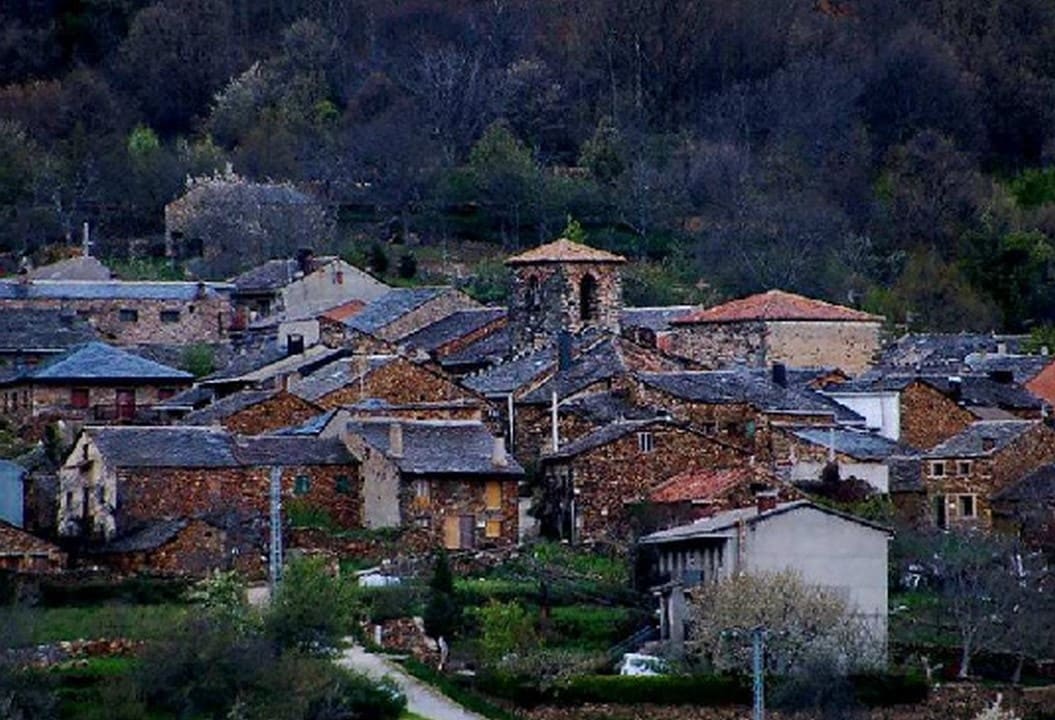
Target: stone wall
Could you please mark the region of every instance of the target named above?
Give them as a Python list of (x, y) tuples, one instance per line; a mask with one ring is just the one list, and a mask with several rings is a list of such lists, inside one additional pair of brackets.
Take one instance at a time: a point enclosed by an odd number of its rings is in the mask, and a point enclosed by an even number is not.
[(552, 488), (559, 484), (561, 474), (569, 472), (576, 493), (575, 501), (580, 524), (578, 535), (579, 541), (600, 540), (627, 542), (633, 539), (637, 528), (628, 505), (642, 502), (654, 488), (679, 472), (698, 468), (735, 466), (746, 462), (745, 455), (727, 444), (718, 442), (694, 432), (673, 425), (655, 424), (642, 429), (653, 433), (654, 450), (644, 453), (639, 446), (638, 432), (632, 432), (608, 444), (584, 452), (573, 458), (544, 461), (546, 484)]
[(921, 450), (927, 450), (958, 434), (974, 422), (975, 418), (965, 409), (939, 391), (922, 382), (913, 382), (900, 393), (899, 409), (900, 421), (900, 442)]
[(399, 318), (390, 324), (382, 328), (375, 334), (382, 339), (391, 342), (395, 342), (460, 310), (470, 309), (480, 307), (478, 303), (466, 295), (456, 290), (450, 289)]
[[(327, 410), (358, 403), (367, 398), (381, 399), (393, 405), (460, 400), (476, 401), (482, 409), (487, 407), (486, 401), (471, 391), (459, 385), (441, 372), (428, 369), (404, 358), (396, 358), (366, 375), (362, 382), (357, 379), (349, 384), (318, 399), (315, 403)], [(357, 358), (351, 358), (348, 362), (355, 364)]]
[(320, 414), (322, 410), (313, 404), (283, 390), (274, 396), (231, 415), (224, 419), (221, 424), (230, 431), (246, 435), (254, 435), (266, 433), (277, 429), (301, 424)]
[[(428, 484), (427, 500), (417, 496), (414, 478), (404, 478), (404, 491), (401, 495), (405, 524), (430, 530), (437, 546), (443, 546), (445, 538), (445, 524), (448, 518), (458, 518), (462, 516), (473, 516), (473, 548), (481, 548), (515, 544), (519, 535), (518, 512), (518, 481), (497, 476), (492, 480), (501, 486), (501, 502), (499, 508), (487, 508), (485, 492), (489, 478), (482, 477), (448, 478), (422, 478), (421, 482)], [(487, 537), (487, 522), (498, 522), (500, 531), (497, 537)]]
[(673, 354), (693, 360), (708, 369), (722, 368), (739, 361), (758, 368), (778, 361), (794, 367), (836, 367), (851, 374), (857, 374), (869, 366), (880, 346), (880, 324), (872, 322), (768, 321), (746, 321), (740, 322), (675, 325), (664, 341), (664, 348)]
[[(542, 263), (535, 265), (519, 265), (513, 268), (513, 272), (509, 311), (509, 323), (512, 333), (513, 346), (517, 348), (537, 347), (553, 342), (561, 329), (576, 334), (587, 326), (602, 328), (619, 335), (622, 303), (622, 283), (618, 263)], [(588, 274), (596, 281), (595, 317), (584, 321), (581, 315), (581, 284)]]
[[(99, 332), (103, 340), (119, 345), (148, 345), (153, 344), (182, 345), (192, 342), (214, 343), (225, 341), (234, 312), (229, 299), (213, 294), (208, 294), (203, 290), (199, 297), (189, 302), (177, 300), (159, 300), (135, 298), (125, 299), (8, 299), (0, 302), (0, 313), (6, 308), (62, 309), (75, 312), (89, 321)], [(179, 314), (178, 320), (170, 322), (161, 320), (161, 312), (175, 312)], [(137, 317), (134, 321), (121, 319), (121, 310), (135, 310)]]
[[(81, 385), (30, 385), (32, 416), (40, 416), (76, 422), (87, 422), (99, 424), (116, 421), (117, 389), (130, 389), (134, 391), (136, 409), (140, 420), (150, 419), (142, 414), (149, 411), (162, 400), (160, 394), (165, 390), (173, 394), (189, 387), (190, 381), (175, 380), (161, 385), (125, 383), (118, 385), (92, 385), (88, 383)], [(71, 407), (71, 392), (73, 387), (88, 389), (88, 407), (83, 409)]]

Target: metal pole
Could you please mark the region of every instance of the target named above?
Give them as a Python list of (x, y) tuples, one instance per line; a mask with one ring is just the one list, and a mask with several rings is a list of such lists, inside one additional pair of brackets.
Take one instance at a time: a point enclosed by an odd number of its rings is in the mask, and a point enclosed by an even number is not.
[(281, 580), (282, 572), (283, 541), (282, 536), (281, 484), (282, 472), (281, 467), (271, 467), (270, 478), (270, 536), (269, 573), (271, 597), (274, 598)]
[(557, 392), (553, 390), (551, 397), (551, 436), (552, 449), (555, 453), (559, 448), (559, 424), (558, 403)]
[(752, 647), (753, 655), (752, 660), (753, 664), (754, 704), (753, 720), (764, 720), (765, 713), (764, 692), (764, 668), (763, 664), (765, 632), (763, 627), (759, 626), (752, 629)]

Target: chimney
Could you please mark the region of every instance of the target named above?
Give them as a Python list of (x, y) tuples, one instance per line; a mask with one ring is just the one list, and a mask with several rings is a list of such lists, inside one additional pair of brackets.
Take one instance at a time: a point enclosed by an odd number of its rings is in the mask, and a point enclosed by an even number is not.
[(1040, 350), (1040, 355), (1046, 357), (1050, 355), (1050, 349), (1048, 345), (1043, 345)]
[(1006, 342), (997, 342), (997, 355), (1007, 355), (1007, 346)]
[(397, 421), (389, 424), (389, 445), (388, 456), (394, 458), (401, 458), (404, 454), (404, 440), (402, 424)]
[(762, 514), (769, 511), (776, 509), (778, 496), (776, 491), (772, 490), (758, 492), (756, 495), (756, 501), (758, 514)]
[(276, 378), (276, 383), (277, 389), (282, 390), (280, 391), (288, 392), (289, 388), (289, 381), (290, 373), (280, 373)]
[(509, 466), (508, 457), (506, 448), (505, 437), (501, 435), (494, 436), (492, 455), (492, 465), (496, 467), (503, 468)]
[(996, 445), (995, 439), (991, 437), (982, 437), (982, 448), (984, 452), (988, 452), (994, 450)]
[(290, 356), (298, 354), (304, 354), (305, 346), (303, 335), (299, 334), (291, 334), (287, 336), (287, 345), (286, 343), (287, 356)]
[(952, 376), (948, 378), (948, 387), (951, 398), (958, 403), (962, 397), (962, 378), (958, 376)]
[(775, 384), (786, 389), (787, 385), (787, 369), (784, 363), (776, 362), (772, 364), (772, 379)]
[(305, 275), (309, 274), (315, 270), (315, 264), (314, 253), (312, 249), (308, 248), (303, 248), (297, 251), (296, 259), (299, 272)]

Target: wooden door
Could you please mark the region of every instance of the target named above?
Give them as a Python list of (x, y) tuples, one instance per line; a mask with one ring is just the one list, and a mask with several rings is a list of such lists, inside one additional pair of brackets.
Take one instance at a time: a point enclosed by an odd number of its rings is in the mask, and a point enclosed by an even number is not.
[(460, 549), (470, 549), (474, 547), (475, 527), (475, 515), (462, 515), (460, 518)]
[(460, 516), (448, 516), (444, 518), (444, 544), (447, 549), (460, 549)]

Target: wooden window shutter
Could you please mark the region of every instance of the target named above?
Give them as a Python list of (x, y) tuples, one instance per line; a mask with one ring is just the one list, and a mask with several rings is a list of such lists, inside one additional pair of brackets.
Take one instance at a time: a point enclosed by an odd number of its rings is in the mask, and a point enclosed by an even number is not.
[(485, 505), (488, 510), (497, 510), (502, 508), (502, 486), (500, 481), (487, 481), (485, 488)]

